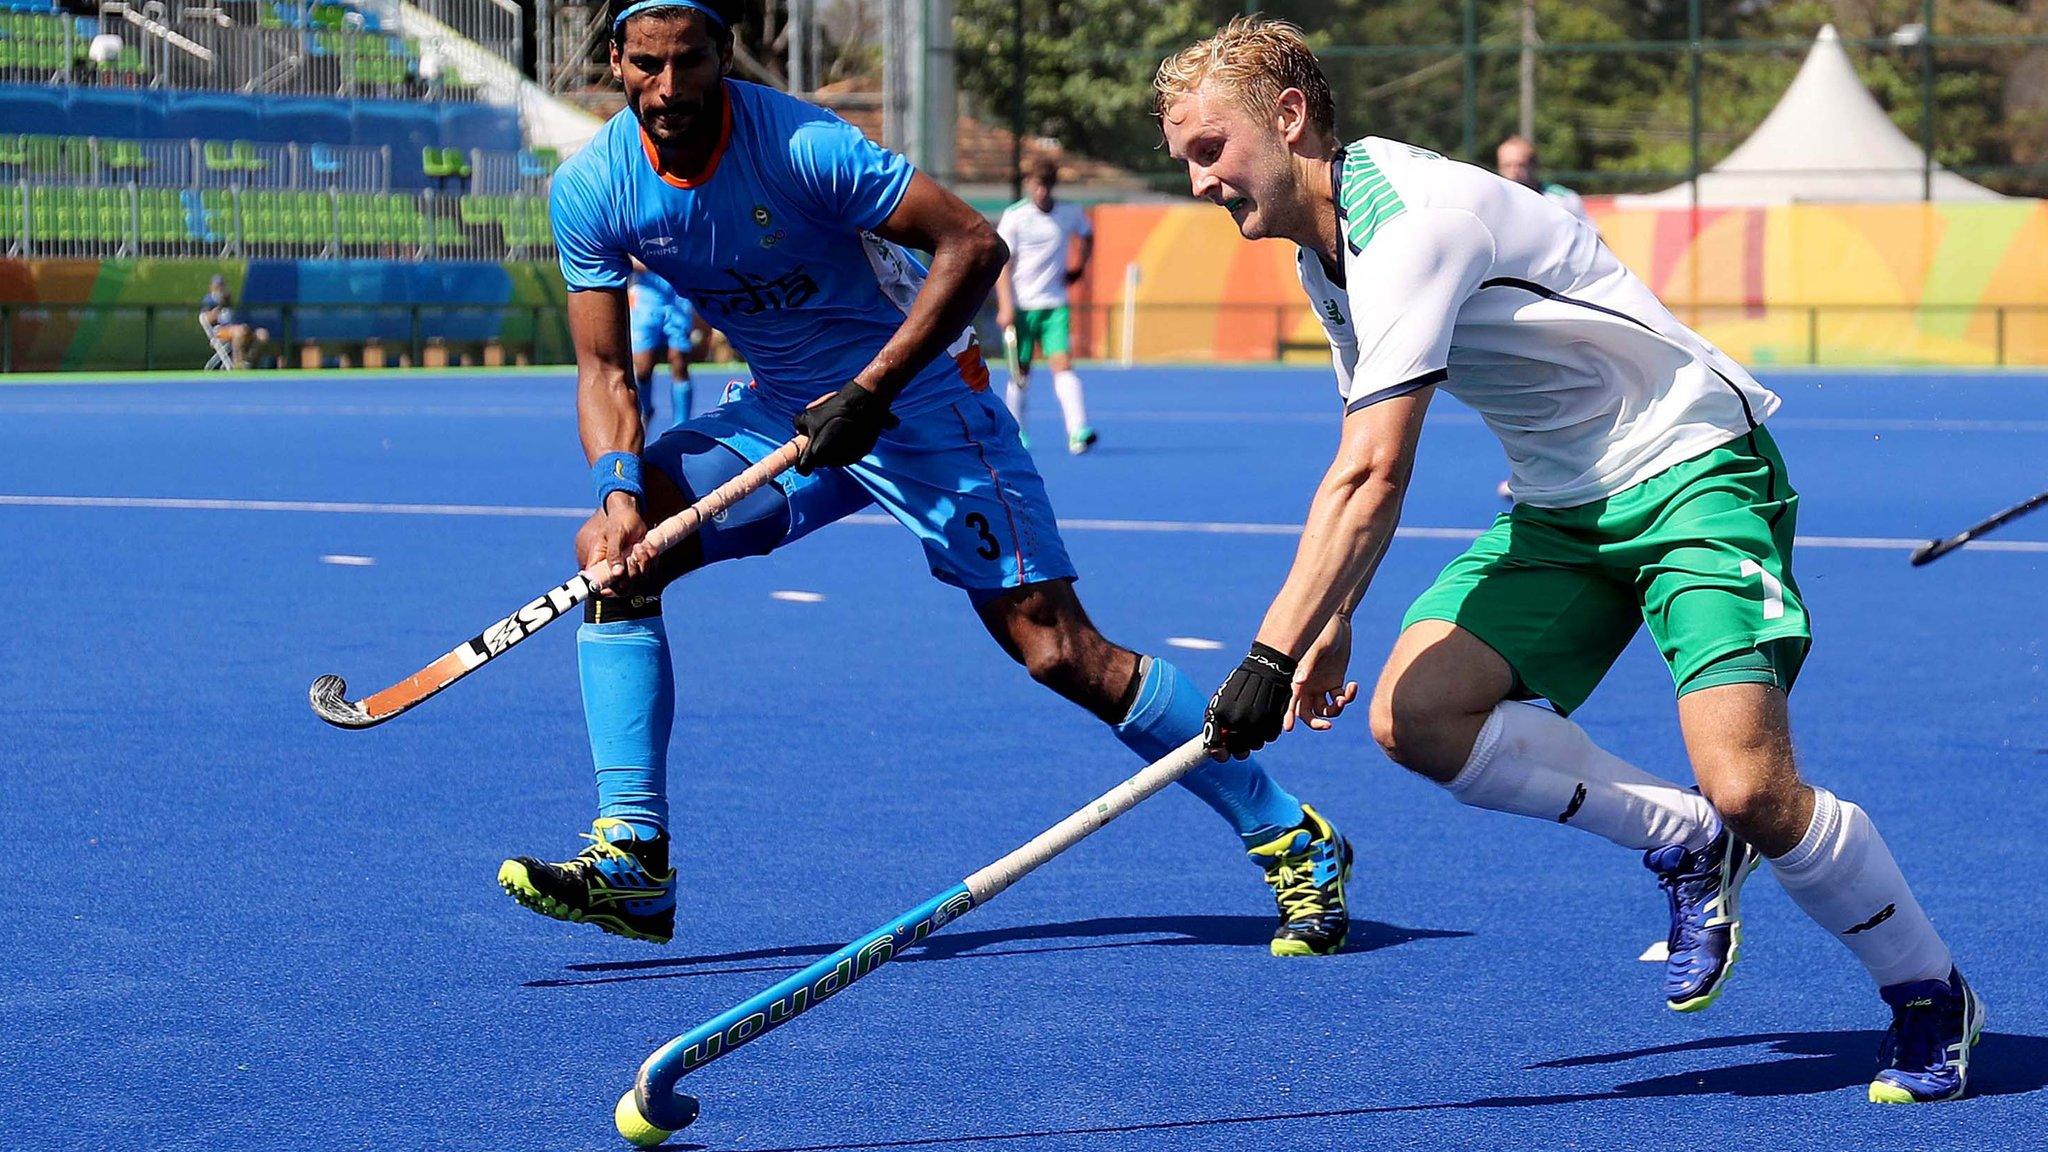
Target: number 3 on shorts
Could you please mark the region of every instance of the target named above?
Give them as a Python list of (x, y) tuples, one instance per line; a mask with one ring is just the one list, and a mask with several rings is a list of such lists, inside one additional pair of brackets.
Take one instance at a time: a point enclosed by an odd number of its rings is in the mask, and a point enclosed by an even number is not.
[(1762, 618), (1767, 621), (1781, 618), (1784, 613), (1784, 588), (1779, 580), (1754, 560), (1746, 559), (1740, 563), (1740, 574), (1745, 578), (1753, 575), (1759, 577), (1763, 595)]
[(971, 512), (964, 519), (964, 523), (976, 532), (979, 541), (975, 549), (975, 554), (986, 560), (996, 560), (1001, 554), (1001, 545), (992, 533), (989, 519), (981, 512)]

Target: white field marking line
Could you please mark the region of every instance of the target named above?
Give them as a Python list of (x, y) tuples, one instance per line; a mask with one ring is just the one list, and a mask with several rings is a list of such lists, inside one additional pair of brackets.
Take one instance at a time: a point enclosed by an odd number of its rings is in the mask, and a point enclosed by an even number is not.
[[(588, 509), (570, 507), (298, 501), (0, 494), (0, 506), (122, 509), (194, 510), (583, 519), (592, 514)], [(1063, 518), (1058, 523), (1063, 530), (1167, 534), (1224, 535), (1292, 537), (1301, 534), (1301, 524), (1249, 522)], [(1809, 548), (1863, 550), (1912, 550), (1932, 538), (1821, 536), (1800, 535), (1795, 544)], [(1405, 526), (1396, 529), (1396, 538), (1467, 541), (1481, 536), (1483, 529)], [(1961, 550), (2015, 553), (2048, 553), (2048, 540), (1973, 540)], [(897, 524), (893, 518), (883, 514), (859, 513), (846, 516), (842, 522), (872, 526)]]
[(373, 566), (376, 562), (374, 558), (368, 556), (345, 554), (327, 554), (319, 557), (320, 562), (331, 565), (349, 567), (366, 567)]
[(32, 506), (127, 509), (193, 510), (506, 517), (521, 518), (588, 518), (591, 510), (564, 507), (302, 501), (175, 498), (0, 495), (0, 506)]
[(1204, 651), (1221, 649), (1224, 645), (1220, 641), (1199, 637), (1174, 636), (1166, 638), (1165, 643), (1171, 647)]
[(824, 594), (811, 591), (799, 590), (777, 590), (770, 593), (771, 599), (787, 602), (798, 603), (816, 603), (823, 602), (826, 598)]
[[(2048, 419), (1850, 418), (1780, 416), (1774, 416), (1765, 423), (1769, 428), (1826, 431), (1879, 432), (1978, 432), (2035, 434), (2048, 433)], [(1174, 411), (1094, 409), (1097, 422), (1110, 425), (1120, 420), (1137, 423), (1242, 424), (1340, 424), (1341, 417), (1334, 405), (1324, 413), (1231, 411), (1181, 412)], [(1431, 425), (1480, 426), (1484, 421), (1472, 412), (1453, 412), (1433, 413), (1426, 422)]]
[[(379, 418), (454, 417), (549, 419), (562, 417), (571, 410), (562, 405), (358, 404), (196, 402), (151, 404), (122, 401), (46, 401), (12, 402), (0, 396), (0, 414), (119, 416), (194, 416), (375, 417)], [(1782, 429), (1863, 432), (1969, 432), (2035, 434), (2048, 433), (2048, 419), (1843, 418), (1777, 416), (1767, 426)], [(1334, 425), (1342, 420), (1333, 406), (1330, 412), (1098, 410), (1095, 416), (1105, 422), (1205, 424)], [(1441, 412), (1430, 417), (1430, 424), (1479, 427), (1483, 420), (1469, 412)]]
[(1637, 959), (1642, 962), (1663, 963), (1669, 959), (1668, 941), (1660, 939), (1649, 945)]
[(142, 404), (122, 402), (43, 402), (13, 403), (0, 396), (0, 414), (154, 416), (425, 417), (500, 417), (545, 418), (563, 417), (572, 410), (562, 405), (515, 406), (498, 404), (468, 406), (452, 404), (331, 405), (309, 404), (206, 403)]

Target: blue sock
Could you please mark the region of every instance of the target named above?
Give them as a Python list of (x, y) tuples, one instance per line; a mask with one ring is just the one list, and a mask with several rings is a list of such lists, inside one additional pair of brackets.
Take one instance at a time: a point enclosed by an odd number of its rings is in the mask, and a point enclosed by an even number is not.
[(687, 379), (672, 379), (671, 392), (673, 419), (673, 424), (681, 424), (689, 418), (692, 400), (692, 382)]
[(674, 712), (674, 684), (665, 632), (660, 617), (601, 623), (583, 623), (578, 633), (578, 659), (586, 719), (598, 787), (599, 816), (626, 820), (642, 832), (666, 831), (669, 813), (666, 788), (666, 757)]
[[(1230, 822), (1248, 848), (1271, 840), (1304, 820), (1301, 803), (1267, 775), (1256, 759), (1219, 762), (1207, 760), (1181, 778), (1180, 783)], [(1155, 657), (1141, 657), (1145, 664), (1140, 690), (1128, 716), (1113, 729), (1121, 742), (1148, 761), (1156, 761), (1203, 731), (1208, 700), (1174, 664)]]

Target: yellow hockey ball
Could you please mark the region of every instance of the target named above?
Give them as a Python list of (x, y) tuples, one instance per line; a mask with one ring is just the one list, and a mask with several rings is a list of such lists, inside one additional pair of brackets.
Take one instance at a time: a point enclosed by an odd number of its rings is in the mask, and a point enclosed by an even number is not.
[(616, 1128), (620, 1135), (629, 1142), (641, 1148), (653, 1148), (665, 1141), (673, 1132), (653, 1125), (642, 1116), (636, 1102), (634, 1091), (629, 1089), (620, 1098), (615, 1108), (614, 1119)]

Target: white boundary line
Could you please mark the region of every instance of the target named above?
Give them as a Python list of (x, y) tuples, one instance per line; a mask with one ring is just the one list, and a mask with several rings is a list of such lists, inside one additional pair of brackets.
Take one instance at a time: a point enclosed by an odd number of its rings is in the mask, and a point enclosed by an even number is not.
[[(575, 507), (219, 499), (0, 494), (0, 507), (39, 507), (154, 510), (237, 511), (340, 514), (573, 519), (585, 519), (592, 511)], [(1259, 522), (1150, 520), (1102, 518), (1062, 518), (1058, 524), (1063, 530), (1131, 533), (1297, 537), (1303, 525)], [(1807, 548), (1886, 551), (1915, 549), (1928, 541), (1920, 538), (1800, 535), (1795, 543)], [(1461, 541), (1476, 539), (1483, 529), (1442, 527), (1402, 526), (1395, 531), (1398, 538)], [(2029, 554), (2048, 553), (2048, 540), (1972, 540), (1963, 550)], [(893, 525), (897, 522), (885, 514), (858, 513), (845, 517), (843, 522), (865, 525)]]
[[(0, 415), (71, 415), (95, 417), (150, 417), (239, 416), (301, 418), (454, 418), (555, 420), (569, 412), (560, 404), (453, 403), (413, 402), (338, 404), (217, 401), (154, 403), (92, 400), (15, 402), (0, 396)], [(2017, 419), (1805, 417), (1779, 415), (1768, 423), (1776, 429), (1877, 433), (1898, 432), (1994, 433), (2031, 435), (2048, 433), (2048, 419)], [(1098, 420), (1108, 423), (1207, 425), (1336, 425), (1340, 418), (1334, 406), (1327, 412), (1283, 411), (1243, 411), (1097, 410)], [(1430, 426), (1481, 427), (1483, 420), (1471, 412), (1443, 411), (1429, 417)]]

